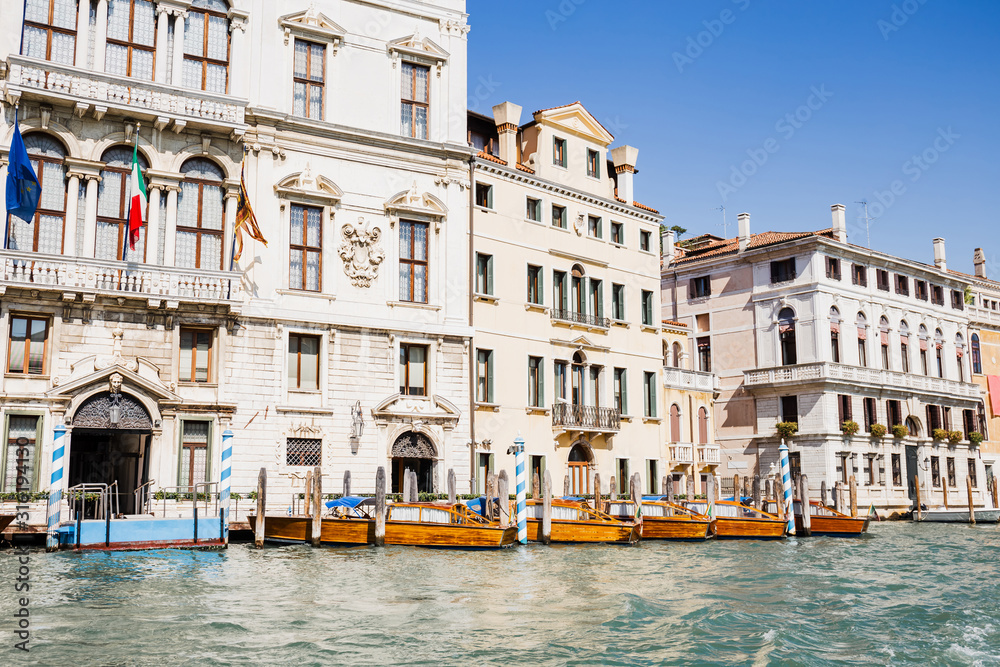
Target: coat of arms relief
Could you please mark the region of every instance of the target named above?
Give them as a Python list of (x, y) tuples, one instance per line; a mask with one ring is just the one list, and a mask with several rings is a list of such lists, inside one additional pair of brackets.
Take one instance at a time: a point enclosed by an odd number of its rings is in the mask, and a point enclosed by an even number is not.
[(379, 228), (372, 225), (363, 218), (359, 218), (356, 224), (346, 223), (342, 228), (343, 241), (339, 247), (339, 253), (344, 263), (345, 274), (350, 278), (353, 285), (357, 287), (369, 287), (377, 277), (379, 267), (385, 257), (385, 253), (380, 244), (381, 232)]

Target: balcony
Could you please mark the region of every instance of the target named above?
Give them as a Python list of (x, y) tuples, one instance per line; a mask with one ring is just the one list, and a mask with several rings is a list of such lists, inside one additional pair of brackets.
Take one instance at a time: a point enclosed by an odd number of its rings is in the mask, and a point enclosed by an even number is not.
[(873, 368), (859, 367), (827, 362), (821, 362), (748, 371), (744, 371), (744, 384), (748, 387), (780, 385), (788, 385), (798, 383), (840, 382), (877, 388), (889, 387), (937, 394), (975, 399), (981, 397), (981, 389), (979, 385), (951, 380)]
[(719, 464), (721, 460), (720, 453), (720, 447), (716, 445), (698, 445), (698, 463), (710, 465)]
[(620, 414), (617, 409), (578, 405), (566, 403), (558, 403), (552, 406), (552, 425), (567, 431), (576, 431), (613, 434), (620, 430)]
[(138, 298), (147, 300), (149, 307), (158, 307), (163, 301), (169, 309), (182, 302), (229, 306), (233, 310), (237, 310), (243, 296), (241, 279), (238, 273), (137, 264), (77, 257), (7, 251), (0, 251), (0, 295), (11, 287), (62, 292), (62, 300), (74, 301), (77, 294), (82, 295), (84, 302), (93, 302), (98, 295), (122, 298)]
[(669, 454), (672, 465), (689, 465), (694, 463), (694, 446), (690, 444), (669, 445)]
[(16, 100), (23, 94), (28, 97), (38, 96), (34, 91), (45, 91), (43, 98), (57, 97), (75, 105), (75, 113), (81, 117), (90, 110), (99, 119), (110, 110), (116, 110), (126, 116), (138, 117), (145, 111), (159, 129), (163, 129), (172, 122), (174, 131), (181, 132), (191, 119), (201, 126), (219, 130), (224, 129), (241, 135), (245, 127), (244, 120), (246, 101), (228, 95), (198, 90), (188, 90), (164, 84), (123, 77), (18, 55), (10, 55), (7, 64), (7, 79), (2, 89), (6, 100)]
[(663, 379), (664, 387), (686, 390), (713, 392), (719, 390), (719, 382), (716, 374), (671, 367), (663, 367)]
[(563, 322), (580, 325), (585, 327), (607, 329), (610, 327), (610, 319), (606, 318), (570, 310), (556, 309), (551, 310), (551, 319)]

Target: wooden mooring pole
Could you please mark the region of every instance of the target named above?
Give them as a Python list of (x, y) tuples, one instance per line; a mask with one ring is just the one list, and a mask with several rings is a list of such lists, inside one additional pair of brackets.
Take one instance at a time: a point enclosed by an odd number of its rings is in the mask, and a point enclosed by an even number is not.
[(343, 492), (342, 496), (346, 497), (350, 496), (351, 492), (351, 474), (350, 470), (345, 470), (343, 481)]
[(314, 470), (307, 470), (305, 477), (305, 487), (303, 497), (303, 507), (304, 505), (303, 514), (306, 516), (312, 516), (312, 492), (313, 478)]
[(257, 490), (257, 503), (255, 529), (254, 546), (258, 549), (263, 548), (264, 540), (265, 513), (266, 503), (266, 479), (267, 477), (266, 468), (262, 467), (259, 472)]
[(967, 490), (969, 510), (969, 523), (973, 525), (976, 524), (973, 497), (973, 488), (971, 476), (967, 476)]
[(802, 473), (799, 477), (800, 493), (800, 503), (802, 530), (802, 535), (807, 536), (811, 536), (811, 511), (809, 499), (809, 489), (807, 475)]
[(448, 500), (449, 504), (453, 505), (457, 504), (457, 479), (453, 468), (449, 468), (447, 478)]
[(635, 508), (636, 514), (638, 517), (638, 521), (641, 522), (641, 478), (640, 473), (636, 472), (630, 477), (630, 497)]
[(781, 489), (779, 485), (773, 482), (771, 485), (774, 501), (776, 505), (776, 513), (780, 521), (785, 522), (784, 501)]
[(313, 510), (312, 519), (311, 545), (319, 548), (321, 541), (323, 506), (322, 501), (322, 476), (321, 467), (316, 465), (313, 472), (312, 489), (313, 496), (311, 505)]
[(563, 497), (570, 495), (570, 480), (569, 475), (564, 475)]
[(820, 503), (823, 507), (827, 505), (827, 490), (826, 481), (822, 479), (820, 486)]
[(733, 500), (737, 502), (741, 501), (740, 484), (740, 478), (739, 474), (733, 474)]
[(509, 482), (506, 468), (499, 472), (497, 483), (497, 490), (499, 509), (499, 519), (501, 527), (506, 527), (510, 525), (510, 515)]
[(610, 479), (609, 486), (609, 496), (612, 501), (617, 499), (616, 482), (616, 478), (613, 474)]
[(858, 509), (857, 504), (857, 485), (855, 476), (851, 475), (849, 479), (850, 497), (850, 501), (851, 517), (857, 517), (857, 513)]
[(922, 520), (921, 495), (920, 485), (919, 480), (919, 475), (914, 475), (914, 485), (916, 500), (916, 512), (918, 521)]
[(410, 471), (410, 488), (408, 502), (419, 502), (419, 493), (418, 480), (416, 471)]
[(594, 504), (594, 508), (598, 511), (603, 511), (603, 503), (601, 495), (600, 474), (595, 471), (594, 478), (594, 496), (593, 500)]
[(664, 491), (667, 498), (667, 503), (673, 503), (674, 501), (673, 476), (671, 475), (666, 478), (666, 483)]
[(549, 470), (545, 470), (542, 490), (543, 502), (542, 515), (539, 534), (539, 539), (542, 543), (547, 544), (551, 542), (552, 510), (552, 484), (551, 475)]
[(375, 515), (375, 535), (374, 542), (376, 546), (384, 546), (385, 538), (386, 502), (385, 503), (386, 480), (384, 467), (379, 466), (376, 473), (375, 492), (375, 500), (376, 504)]
[(410, 475), (410, 471), (407, 467), (404, 471), (402, 483), (402, 502), (409, 502), (410, 494), (411, 479)]
[(752, 483), (752, 500), (755, 508), (760, 509), (761, 505), (761, 491), (760, 478), (759, 474), (755, 474)]
[(532, 498), (536, 500), (541, 499), (541, 486), (540, 477), (538, 471), (535, 471), (532, 476)]

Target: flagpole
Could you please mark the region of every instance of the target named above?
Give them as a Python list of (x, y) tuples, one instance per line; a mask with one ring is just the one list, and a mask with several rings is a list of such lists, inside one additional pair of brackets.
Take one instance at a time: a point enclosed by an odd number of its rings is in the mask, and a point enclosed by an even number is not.
[[(12, 217), (8, 212), (6, 219), (4, 229), (4, 236), (3, 249), (8, 250), (9, 231)], [(18, 125), (18, 116), (19, 100), (14, 104), (15, 112), (14, 116), (15, 132)], [(7, 170), (9, 175), (11, 166), (8, 160)], [(22, 40), (23, 42), (23, 35)]]

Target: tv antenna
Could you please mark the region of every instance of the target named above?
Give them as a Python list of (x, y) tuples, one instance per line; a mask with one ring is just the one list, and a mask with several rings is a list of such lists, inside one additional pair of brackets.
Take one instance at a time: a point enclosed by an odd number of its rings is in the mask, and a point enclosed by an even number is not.
[(728, 226), (726, 220), (726, 209), (724, 205), (719, 205), (721, 206), (714, 209), (723, 212), (723, 221), (722, 225), (724, 229), (724, 238), (728, 238)]
[(870, 250), (871, 245), (870, 240), (870, 222), (875, 220), (878, 218), (873, 218), (869, 216), (868, 209), (868, 202), (864, 200), (854, 202), (864, 205), (866, 231), (867, 241), (867, 246)]

